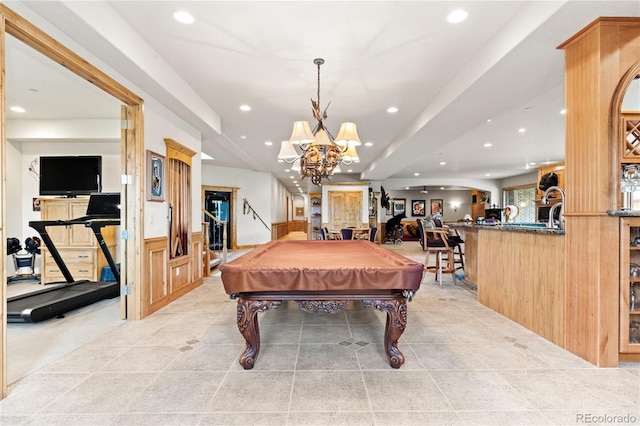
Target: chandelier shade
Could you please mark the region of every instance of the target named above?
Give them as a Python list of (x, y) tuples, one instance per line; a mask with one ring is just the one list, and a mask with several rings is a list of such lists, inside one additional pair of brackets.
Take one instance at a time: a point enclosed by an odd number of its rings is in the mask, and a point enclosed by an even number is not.
[[(320, 185), (323, 179), (331, 177), (334, 173), (339, 172), (340, 163), (347, 165), (359, 161), (356, 146), (361, 145), (356, 126), (353, 122), (342, 123), (337, 138), (334, 138), (324, 125), (324, 121), (327, 117), (327, 107), (321, 112), (320, 107), (320, 66), (325, 63), (323, 58), (316, 58), (313, 63), (317, 65), (318, 75), (318, 82), (317, 101), (311, 99), (313, 116), (318, 121), (312, 132), (308, 121), (298, 121), (294, 122), (290, 140), (282, 141), (278, 159), (294, 165), (290, 169), (299, 171), (302, 180), (308, 176), (315, 185)], [(296, 146), (301, 149), (302, 153), (298, 153)]]
[(362, 144), (357, 133), (357, 128), (355, 123), (350, 122), (342, 123), (338, 134), (335, 140), (335, 143), (341, 146), (349, 145), (354, 146), (358, 146)]
[(278, 155), (278, 159), (285, 160), (287, 162), (291, 162), (300, 157), (296, 150), (292, 142), (288, 141), (282, 141), (280, 151)]
[(308, 121), (297, 121), (293, 123), (293, 128), (291, 136), (289, 140), (292, 144), (304, 144), (311, 143), (315, 141), (314, 135), (309, 126)]

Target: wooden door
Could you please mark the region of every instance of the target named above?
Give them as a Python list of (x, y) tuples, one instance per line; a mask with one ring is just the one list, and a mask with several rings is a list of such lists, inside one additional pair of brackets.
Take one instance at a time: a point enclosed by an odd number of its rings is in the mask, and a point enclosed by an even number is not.
[(362, 214), (362, 191), (328, 191), (329, 201), (328, 209), (329, 215), (329, 228), (333, 230), (349, 227), (360, 227)]

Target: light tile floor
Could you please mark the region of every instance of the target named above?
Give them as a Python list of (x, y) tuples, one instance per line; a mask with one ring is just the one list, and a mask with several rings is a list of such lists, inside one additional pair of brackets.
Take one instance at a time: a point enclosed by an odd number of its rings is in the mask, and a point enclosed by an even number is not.
[[(122, 323), (13, 384), (8, 397), (0, 403), (0, 424), (129, 425), (562, 425), (583, 424), (640, 424), (640, 366), (632, 364), (610, 369), (599, 369), (477, 303), (474, 294), (446, 279), (442, 288), (429, 273), (415, 299), (408, 306), (408, 324), (399, 346), (407, 360), (398, 371), (388, 367), (382, 344), (386, 314), (354, 304), (339, 314), (304, 314), (294, 302), (283, 303), (282, 308), (260, 314), (262, 346), (254, 370), (244, 371), (236, 361), (245, 344), (236, 326), (235, 302), (228, 299), (217, 274), (200, 287), (143, 321)], [(423, 256), (412, 243), (386, 247), (422, 262)]]

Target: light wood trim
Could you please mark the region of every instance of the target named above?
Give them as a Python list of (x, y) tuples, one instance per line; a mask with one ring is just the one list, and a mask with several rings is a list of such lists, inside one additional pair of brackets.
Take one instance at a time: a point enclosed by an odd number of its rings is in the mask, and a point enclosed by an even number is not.
[(230, 208), (230, 212), (229, 214), (233, 221), (231, 228), (231, 235), (227, 237), (229, 237), (231, 241), (231, 249), (238, 249), (237, 242), (237, 223), (238, 223), (236, 210), (237, 202), (237, 195), (240, 188), (238, 187), (217, 186), (213, 185), (201, 185), (201, 205), (204, 209), (204, 199), (206, 191), (231, 192)]
[(288, 222), (283, 222), (271, 223), (271, 240), (277, 240), (284, 237), (288, 234), (289, 231), (288, 226)]
[(46, 56), (92, 84), (127, 104), (142, 104), (144, 100), (132, 92), (76, 54), (23, 18), (5, 5), (0, 4), (0, 11), (5, 19), (6, 32)]
[(454, 228), (463, 233), (462, 237), (464, 241), (464, 258), (465, 262), (464, 269), (465, 279), (470, 282), (477, 285), (478, 279), (477, 275), (478, 241), (478, 231), (476, 228), (468, 227), (462, 228)]
[(166, 304), (166, 299), (168, 295), (167, 270), (168, 260), (168, 237), (158, 237), (145, 240), (144, 248), (144, 257), (146, 261), (144, 265), (144, 279), (141, 286), (142, 316), (146, 317)]
[(0, 399), (4, 399), (7, 395), (7, 318), (6, 307), (7, 293), (6, 289), (7, 277), (7, 254), (5, 242), (6, 240), (6, 232), (5, 228), (7, 221), (6, 208), (7, 198), (6, 135), (6, 116), (5, 111), (7, 110), (6, 99), (5, 56), (6, 50), (5, 19), (0, 19), (0, 86), (1, 90), (0, 103), (0, 137), (2, 142), (0, 146), (0, 212), (1, 217), (0, 228), (0, 239), (3, 243), (1, 248), (2, 266), (0, 274), (1, 283), (0, 288), (0, 295), (1, 299), (0, 306), (0, 338), (1, 342), (0, 347)]
[(171, 158), (176, 159), (182, 162), (188, 164), (191, 168), (192, 164), (192, 157), (196, 155), (196, 152), (183, 145), (176, 141), (170, 138), (165, 138), (164, 141), (166, 145), (167, 151), (167, 159)]
[[(562, 346), (564, 341), (564, 309), (565, 293), (564, 288), (565, 238), (561, 235), (555, 235), (479, 229), (477, 237), (477, 280), (478, 301), (556, 344)], [(465, 250), (469, 249), (466, 241), (473, 242), (471, 233), (466, 233)], [(468, 266), (471, 259), (468, 252), (466, 260)]]
[[(632, 262), (637, 263), (639, 258), (637, 250), (631, 255), (630, 242), (635, 236), (631, 236), (631, 227), (640, 227), (640, 218), (622, 218), (620, 221), (620, 275), (620, 298), (619, 302), (620, 306), (619, 349), (619, 353), (636, 353), (640, 355), (640, 344), (633, 344), (629, 342), (630, 326), (630, 312), (629, 308), (630, 302), (630, 265)], [(640, 296), (640, 282), (635, 282), (634, 286), (638, 285), (637, 292), (637, 296)], [(640, 311), (633, 311), (639, 315)]]

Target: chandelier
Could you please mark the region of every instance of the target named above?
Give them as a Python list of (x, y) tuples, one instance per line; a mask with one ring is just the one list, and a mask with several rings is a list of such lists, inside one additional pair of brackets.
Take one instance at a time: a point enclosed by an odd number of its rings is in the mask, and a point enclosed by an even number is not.
[[(313, 62), (317, 65), (318, 77), (317, 101), (311, 100), (313, 117), (318, 121), (313, 131), (311, 131), (308, 121), (296, 121), (293, 125), (293, 129), (290, 139), (282, 142), (278, 158), (293, 165), (292, 169), (298, 170), (302, 179), (309, 177), (314, 185), (320, 185), (323, 178), (329, 179), (334, 173), (339, 171), (340, 163), (346, 166), (359, 161), (355, 146), (361, 145), (355, 123), (349, 122), (343, 122), (335, 139), (326, 128), (324, 122), (327, 117), (328, 104), (321, 114), (320, 107), (320, 67), (325, 61), (321, 58), (316, 58)], [(301, 154), (297, 151), (296, 146), (302, 150)]]

